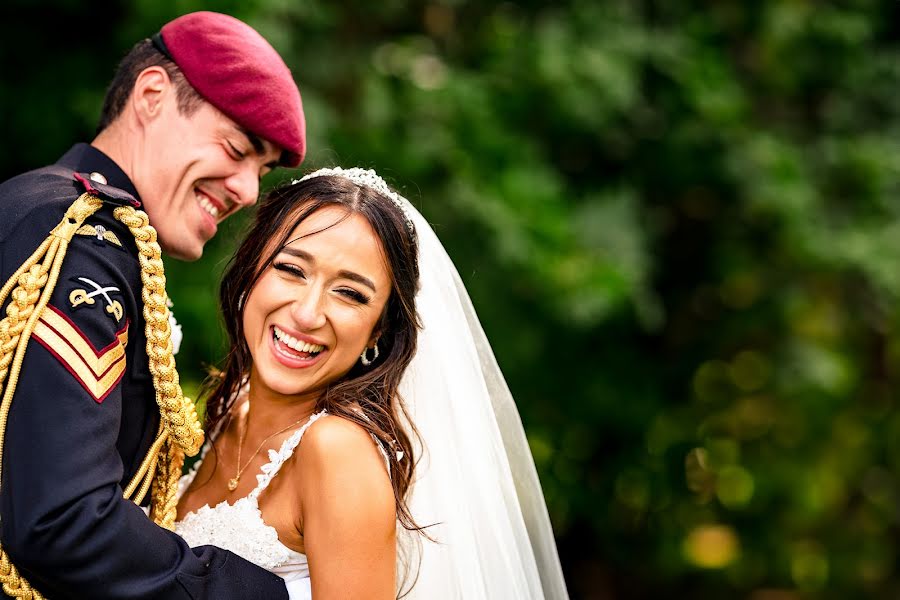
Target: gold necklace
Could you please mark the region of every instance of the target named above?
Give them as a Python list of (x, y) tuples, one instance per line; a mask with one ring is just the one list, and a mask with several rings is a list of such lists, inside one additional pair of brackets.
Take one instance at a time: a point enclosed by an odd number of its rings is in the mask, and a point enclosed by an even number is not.
[[(239, 441), (238, 453), (236, 466), (238, 467), (235, 477), (229, 480), (227, 486), (230, 491), (234, 491), (238, 486), (241, 475), (252, 462), (263, 446), (268, 440), (277, 435), (283, 433), (309, 419), (309, 416), (305, 416), (295, 422), (265, 438), (259, 445), (251, 456), (247, 463), (242, 467), (240, 467), (241, 460), (242, 448), (246, 435), (248, 427), (248, 422), (246, 423)], [(249, 414), (247, 420), (249, 422)]]

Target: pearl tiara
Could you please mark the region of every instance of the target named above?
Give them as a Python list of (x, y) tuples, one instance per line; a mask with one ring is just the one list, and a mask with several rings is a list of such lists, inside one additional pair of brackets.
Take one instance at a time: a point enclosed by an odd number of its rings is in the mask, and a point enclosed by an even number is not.
[(408, 230), (411, 235), (415, 236), (415, 229), (410, 213), (408, 200), (391, 190), (387, 184), (374, 170), (355, 167), (347, 169), (339, 167), (332, 167), (317, 170), (291, 182), (294, 184), (318, 177), (329, 176), (341, 177), (361, 186), (367, 187), (379, 193), (388, 198), (399, 208), (403, 215)]

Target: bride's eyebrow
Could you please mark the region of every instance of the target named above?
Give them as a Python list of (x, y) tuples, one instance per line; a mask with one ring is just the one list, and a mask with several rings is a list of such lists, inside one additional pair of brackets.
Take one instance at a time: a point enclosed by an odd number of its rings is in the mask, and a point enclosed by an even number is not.
[(373, 292), (377, 292), (375, 285), (372, 281), (364, 276), (354, 272), (345, 270), (338, 271), (338, 277), (348, 279), (369, 287)]
[[(355, 272), (346, 270), (342, 270), (338, 272), (338, 277), (351, 280), (371, 288), (373, 292), (378, 292), (375, 284), (368, 278)], [(288, 246), (284, 246), (280, 252), (286, 254), (308, 261), (311, 265), (315, 265), (315, 258), (306, 251)]]
[(281, 247), (280, 253), (284, 253), (297, 258), (303, 259), (313, 264), (316, 262), (314, 257), (309, 253), (297, 248), (293, 248), (289, 246)]

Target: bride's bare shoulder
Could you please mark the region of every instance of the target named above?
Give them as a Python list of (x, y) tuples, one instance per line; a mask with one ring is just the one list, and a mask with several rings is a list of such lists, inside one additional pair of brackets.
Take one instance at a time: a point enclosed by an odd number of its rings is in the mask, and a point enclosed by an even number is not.
[(375, 442), (369, 432), (359, 424), (339, 416), (325, 415), (311, 425), (304, 435), (297, 450), (300, 464), (310, 469), (324, 469), (328, 471), (367, 471), (371, 469), (385, 476), (383, 461)]
[(385, 532), (392, 531), (395, 514), (393, 488), (382, 458), (369, 432), (358, 424), (337, 416), (329, 415), (317, 420), (305, 433), (298, 448), (295, 473), (306, 530), (319, 518), (350, 525), (367, 523)]

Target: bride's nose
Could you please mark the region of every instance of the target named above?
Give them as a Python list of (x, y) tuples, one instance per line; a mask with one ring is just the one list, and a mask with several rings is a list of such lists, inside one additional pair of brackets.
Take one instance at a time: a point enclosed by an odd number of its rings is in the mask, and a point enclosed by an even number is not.
[(317, 329), (325, 324), (325, 315), (323, 307), (324, 293), (312, 286), (303, 289), (297, 296), (291, 304), (291, 315), (299, 329), (308, 331)]

